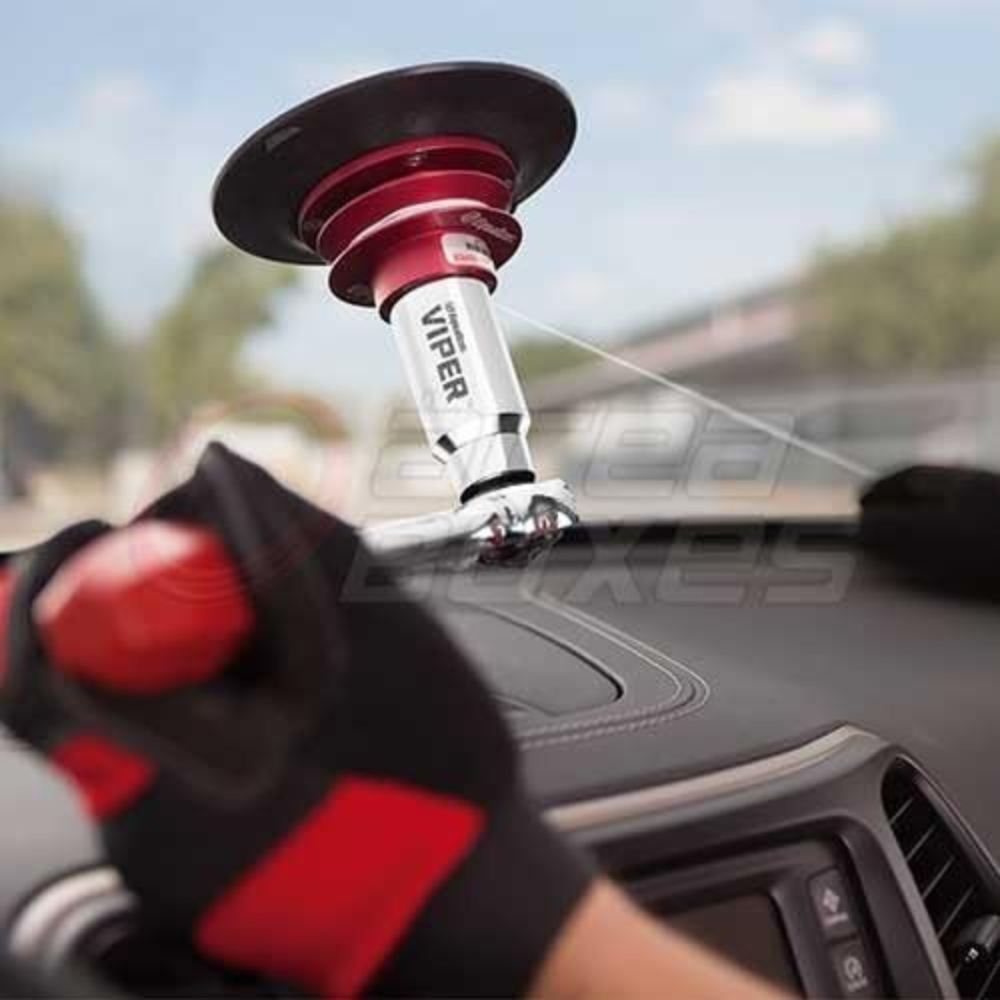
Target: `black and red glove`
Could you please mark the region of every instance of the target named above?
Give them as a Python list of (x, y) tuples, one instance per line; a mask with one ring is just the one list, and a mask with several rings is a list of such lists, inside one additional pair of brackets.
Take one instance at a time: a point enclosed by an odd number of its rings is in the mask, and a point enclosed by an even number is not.
[[(221, 670), (204, 675), (178, 656), (176, 664), (111, 661), (97, 678), (56, 662), (34, 622), (34, 602), (60, 566), (111, 529), (93, 522), (71, 527), (37, 549), (19, 568), (10, 604), (0, 718), (75, 780), (100, 824), (109, 859), (152, 914), (189, 933), (204, 955), (330, 996), (358, 994), (519, 995), (526, 990), (546, 951), (592, 879), (589, 869), (542, 821), (522, 790), (513, 741), (486, 690), (441, 628), (369, 555), (351, 528), (284, 489), (263, 471), (218, 446), (210, 446), (191, 481), (165, 496), (139, 519), (207, 527), (222, 542), (252, 609), (253, 633)], [(226, 600), (231, 577), (190, 569), (176, 593), (180, 630)], [(124, 627), (142, 629), (147, 595), (136, 594), (136, 616)]]

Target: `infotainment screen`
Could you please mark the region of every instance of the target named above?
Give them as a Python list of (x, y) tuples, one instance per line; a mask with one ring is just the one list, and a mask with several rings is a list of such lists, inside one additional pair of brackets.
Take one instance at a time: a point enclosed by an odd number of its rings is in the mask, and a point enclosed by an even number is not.
[(792, 993), (801, 995), (802, 990), (777, 909), (769, 897), (762, 894), (745, 896), (688, 910), (666, 914), (669, 923), (682, 932), (725, 955), (733, 961)]

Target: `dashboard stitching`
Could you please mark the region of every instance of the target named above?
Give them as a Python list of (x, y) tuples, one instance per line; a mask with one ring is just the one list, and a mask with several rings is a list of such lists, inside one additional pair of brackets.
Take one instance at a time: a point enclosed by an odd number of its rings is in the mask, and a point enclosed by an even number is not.
[(520, 741), (524, 748), (531, 749), (634, 731), (665, 723), (693, 713), (705, 705), (711, 696), (711, 688), (708, 682), (688, 666), (592, 615), (569, 607), (551, 596), (523, 591), (524, 599), (542, 609), (590, 630), (629, 652), (638, 659), (670, 677), (676, 684), (680, 683), (672, 668), (684, 673), (691, 682), (692, 696), (678, 705), (675, 697), (644, 708), (622, 712), (610, 712), (586, 719), (527, 730)]
[[(535, 635), (570, 653), (587, 664), (621, 691), (621, 680), (615, 672), (593, 654), (548, 628), (544, 628), (533, 622), (519, 615), (490, 606), (482, 605), (477, 610)], [(669, 699), (670, 703), (676, 702), (684, 691), (684, 686), (676, 676), (670, 673), (669, 678), (675, 688), (673, 696)], [(551, 613), (548, 609), (544, 608), (547, 613)]]
[[(573, 732), (585, 731), (591, 732), (616, 720), (639, 720), (653, 715), (657, 721), (669, 711), (674, 716), (690, 706), (692, 698), (696, 696), (695, 685), (685, 686), (669, 667), (639, 652), (628, 644), (627, 637), (619, 638), (602, 629), (599, 623), (576, 620), (568, 610), (557, 605), (551, 607), (531, 597), (532, 603), (548, 612), (570, 620), (622, 648), (657, 671), (669, 677), (675, 687), (675, 692), (671, 697), (641, 708), (600, 713), (581, 720), (534, 727), (523, 730), (522, 743), (528, 746), (544, 742), (533, 738), (548, 733)], [(682, 700), (677, 697), (686, 691), (689, 695)]]

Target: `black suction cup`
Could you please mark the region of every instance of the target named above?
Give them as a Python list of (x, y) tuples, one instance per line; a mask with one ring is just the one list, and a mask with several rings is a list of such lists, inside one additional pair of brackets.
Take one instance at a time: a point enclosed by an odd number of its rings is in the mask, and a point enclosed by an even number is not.
[(552, 175), (570, 150), (577, 124), (571, 100), (559, 85), (543, 75), (522, 68), (495, 63), (461, 62), (417, 66), (372, 76), (329, 91), (286, 112), (255, 133), (235, 151), (219, 173), (213, 192), (213, 211), (220, 230), (235, 245), (257, 256), (292, 263), (324, 263), (300, 238), (297, 218), (305, 197), (327, 175), (360, 156), (403, 141), (438, 136), (468, 136), (491, 141), (502, 148), (517, 166), (513, 204), (524, 201)]

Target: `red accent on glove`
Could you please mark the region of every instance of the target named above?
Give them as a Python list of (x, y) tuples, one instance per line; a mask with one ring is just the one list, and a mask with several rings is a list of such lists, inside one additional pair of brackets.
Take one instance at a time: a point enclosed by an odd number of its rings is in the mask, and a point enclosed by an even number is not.
[(74, 783), (81, 794), (92, 816), (99, 821), (106, 819), (130, 805), (149, 785), (155, 775), (152, 766), (143, 758), (118, 746), (101, 736), (87, 733), (74, 736), (60, 744), (49, 757)]
[(251, 954), (254, 968), (273, 977), (303, 984), (329, 997), (356, 996), (395, 947), (436, 889), (448, 878), (472, 848), (485, 824), (483, 814), (469, 803), (400, 783), (356, 776), (344, 778), (285, 840), (238, 881), (200, 920), (195, 939), (207, 955), (234, 965), (246, 965)]
[(34, 615), (45, 650), (65, 673), (122, 692), (153, 694), (206, 680), (225, 667), (253, 629), (253, 612), (244, 596), (242, 584), (222, 544), (207, 530), (160, 521), (149, 521), (103, 536), (81, 550), (61, 567), (34, 602)]
[(13, 573), (0, 570), (0, 682), (5, 677), (7, 669), (7, 625), (10, 607), (13, 595), (15, 581)]

